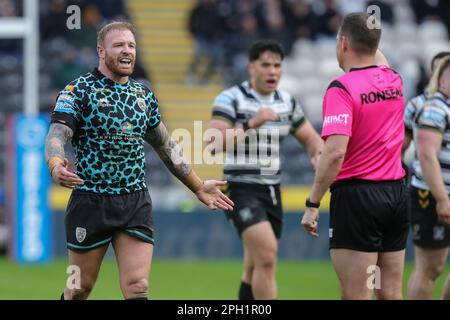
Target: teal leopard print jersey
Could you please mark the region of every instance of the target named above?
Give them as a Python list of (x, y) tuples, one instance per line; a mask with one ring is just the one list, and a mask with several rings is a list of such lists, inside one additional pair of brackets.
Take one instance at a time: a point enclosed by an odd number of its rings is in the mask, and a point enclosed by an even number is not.
[(116, 83), (102, 74), (97, 68), (92, 71), (74, 80), (59, 93), (52, 117), (52, 123), (60, 123), (69, 126), (74, 132), (72, 143), (77, 161), (75, 165), (77, 175), (86, 182), (78, 189), (103, 194), (126, 194), (147, 188), (145, 178), (144, 136), (147, 130), (154, 128), (160, 123), (160, 116), (158, 108), (158, 102), (151, 90), (132, 79), (124, 84)]

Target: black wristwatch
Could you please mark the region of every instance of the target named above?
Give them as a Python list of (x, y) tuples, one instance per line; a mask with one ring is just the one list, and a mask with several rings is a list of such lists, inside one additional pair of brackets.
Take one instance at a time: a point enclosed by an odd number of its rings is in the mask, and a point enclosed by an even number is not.
[(315, 203), (310, 201), (309, 196), (306, 200), (305, 205), (306, 207), (313, 208), (319, 208), (320, 206), (320, 201), (319, 203)]

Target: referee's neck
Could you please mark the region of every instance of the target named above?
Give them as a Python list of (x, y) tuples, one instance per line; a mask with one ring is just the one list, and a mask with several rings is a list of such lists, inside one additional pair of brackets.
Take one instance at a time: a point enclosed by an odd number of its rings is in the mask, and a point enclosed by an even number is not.
[(352, 69), (357, 69), (366, 67), (376, 65), (375, 58), (374, 56), (355, 56), (355, 57), (351, 59), (344, 69), (345, 72), (349, 72)]

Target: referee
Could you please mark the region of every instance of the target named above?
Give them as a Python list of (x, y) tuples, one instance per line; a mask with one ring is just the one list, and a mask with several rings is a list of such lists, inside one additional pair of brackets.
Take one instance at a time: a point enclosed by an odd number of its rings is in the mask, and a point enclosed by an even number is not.
[[(337, 37), (337, 58), (340, 66), (346, 73), (330, 83), (324, 98), (322, 137), (325, 141), (324, 151), (320, 159), (311, 193), (307, 201), (302, 223), (309, 234), (317, 236), (320, 201), (331, 184), (330, 227), (329, 231), (331, 259), (340, 282), (342, 299), (370, 299), (374, 288), (379, 299), (401, 299), (405, 248), (408, 233), (407, 190), (405, 174), (401, 161), (401, 150), (404, 134), (404, 110), (403, 87), (401, 76), (388, 67), (383, 55), (377, 50), (381, 35), (381, 29), (368, 29), (369, 19), (375, 19), (364, 13), (353, 13), (345, 17)], [(378, 277), (373, 283), (369, 281), (372, 276)]]

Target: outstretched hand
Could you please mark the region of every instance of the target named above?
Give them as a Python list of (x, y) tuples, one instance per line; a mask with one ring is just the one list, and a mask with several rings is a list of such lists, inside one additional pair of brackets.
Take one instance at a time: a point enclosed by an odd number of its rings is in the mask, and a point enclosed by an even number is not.
[(53, 180), (62, 186), (72, 189), (76, 187), (76, 186), (80, 186), (84, 184), (84, 182), (79, 176), (72, 172), (68, 169), (69, 162), (66, 158), (63, 163), (64, 164), (59, 164), (54, 167), (51, 173)]
[(195, 193), (198, 199), (206, 205), (210, 209), (214, 209), (233, 210), (234, 203), (225, 195), (220, 191), (220, 186), (224, 186), (227, 182), (226, 181), (210, 180), (205, 180), (201, 188)]

